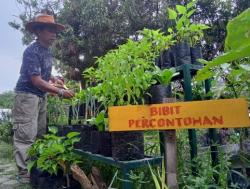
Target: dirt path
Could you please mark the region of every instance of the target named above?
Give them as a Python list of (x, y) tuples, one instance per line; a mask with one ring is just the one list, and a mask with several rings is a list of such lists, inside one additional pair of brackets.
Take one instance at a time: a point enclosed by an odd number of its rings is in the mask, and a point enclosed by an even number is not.
[(16, 179), (16, 174), (17, 172), (15, 162), (13, 161), (12, 152), (12, 146), (8, 144), (2, 143), (0, 145), (0, 185), (0, 189), (31, 189), (31, 187), (27, 184), (23, 184), (19, 183)]

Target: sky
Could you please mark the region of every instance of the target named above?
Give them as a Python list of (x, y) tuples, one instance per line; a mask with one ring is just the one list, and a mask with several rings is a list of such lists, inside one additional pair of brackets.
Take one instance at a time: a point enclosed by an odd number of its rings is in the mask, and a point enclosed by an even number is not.
[(24, 50), (26, 46), (22, 45), (22, 34), (20, 31), (16, 30), (8, 25), (8, 22), (14, 20), (18, 21), (17, 17), (22, 11), (22, 7), (14, 0), (1, 0), (0, 3), (0, 60), (0, 94), (6, 91), (13, 90), (15, 86), (19, 76), (19, 70), (21, 66), (22, 60), (22, 55)]
[(22, 39), (21, 41), (22, 36), (21, 32), (18, 31), (12, 28), (8, 25), (8, 22), (14, 20), (16, 17), (22, 10), (15, 1), (16, 0), (7, 0), (3, 1), (0, 1), (0, 5), (1, 9), (0, 14), (0, 93), (5, 92), (3, 91), (13, 90), (14, 88), (19, 75), (19, 71), (21, 64), (23, 50), (26, 48), (22, 44)]

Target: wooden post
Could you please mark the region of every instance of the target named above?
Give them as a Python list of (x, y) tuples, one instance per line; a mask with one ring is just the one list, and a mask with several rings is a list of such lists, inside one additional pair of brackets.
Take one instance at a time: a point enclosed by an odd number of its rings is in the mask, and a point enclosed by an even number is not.
[[(169, 189), (178, 189), (177, 176), (177, 156), (176, 135), (176, 131), (174, 130), (165, 130), (159, 132), (160, 140), (160, 147), (161, 155), (164, 155), (165, 170), (166, 178), (166, 184), (168, 185)], [(159, 103), (157, 104), (164, 103), (171, 103), (176, 102), (176, 99), (172, 97), (172, 93), (170, 85), (166, 87), (160, 85), (155, 87), (153, 90), (153, 93), (151, 93), (152, 97), (152, 103)]]
[(177, 154), (176, 135), (176, 130), (167, 130), (169, 131), (164, 131), (165, 143), (165, 153), (166, 171), (167, 184), (169, 188), (170, 189), (178, 189), (177, 174)]
[[(169, 189), (178, 189), (177, 174), (177, 151), (176, 134), (176, 130), (165, 130), (167, 131), (163, 131), (164, 137), (164, 148), (165, 154), (164, 159), (166, 170), (166, 179), (167, 185)], [(172, 102), (176, 102), (176, 99), (174, 98), (165, 98), (164, 100), (165, 104), (166, 102), (170, 103)]]

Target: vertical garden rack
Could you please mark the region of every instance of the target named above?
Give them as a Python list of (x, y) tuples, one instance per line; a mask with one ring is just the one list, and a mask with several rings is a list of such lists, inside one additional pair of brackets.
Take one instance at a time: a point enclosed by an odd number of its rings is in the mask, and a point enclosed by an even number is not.
[[(132, 188), (133, 183), (129, 181), (129, 172), (134, 169), (141, 167), (147, 167), (148, 163), (152, 165), (158, 165), (162, 163), (162, 156), (154, 157), (147, 157), (143, 159), (138, 160), (124, 161), (119, 161), (115, 160), (111, 157), (106, 157), (99, 154), (92, 154), (92, 153), (76, 149), (75, 151), (79, 154), (84, 158), (87, 158), (91, 160), (101, 162), (105, 164), (119, 168), (121, 171), (123, 181), (122, 184), (122, 189), (127, 189)], [(188, 63), (175, 67), (176, 71), (181, 73), (176, 77), (172, 80), (179, 80), (183, 79), (184, 83), (184, 101), (193, 101), (192, 94), (192, 87), (191, 82), (192, 78), (196, 72), (202, 68), (202, 66)], [(190, 155), (192, 161), (197, 155), (197, 142), (196, 133), (195, 129), (188, 129), (190, 149)], [(212, 145), (211, 146), (211, 154), (214, 167), (218, 163), (217, 147)], [(209, 129), (210, 138), (213, 142), (217, 141), (216, 134), (216, 129)], [(205, 89), (207, 93), (210, 88), (209, 81), (205, 81)], [(192, 166), (192, 172), (194, 175), (197, 173), (195, 165), (193, 161)], [(164, 145), (164, 138), (160, 136), (160, 143)]]
[[(192, 93), (192, 88), (191, 83), (192, 77), (196, 71), (197, 72), (200, 68), (201, 70), (201, 66), (188, 63), (180, 66), (176, 67), (176, 71), (180, 72), (180, 76), (177, 78), (175, 79), (183, 79), (184, 81), (184, 100), (187, 101), (191, 101), (193, 100)], [(189, 140), (190, 148), (190, 152), (191, 160), (193, 160), (197, 155), (197, 140), (196, 133), (195, 129), (188, 129)], [(196, 169), (193, 163), (192, 166), (192, 171), (194, 175), (196, 173)]]
[(75, 151), (83, 157), (86, 158), (106, 164), (112, 166), (116, 167), (120, 169), (121, 169), (122, 178), (123, 180), (122, 185), (122, 189), (128, 189), (133, 188), (132, 182), (130, 181), (129, 180), (129, 174), (131, 170), (142, 167), (148, 167), (148, 164), (153, 165), (158, 165), (162, 163), (162, 158), (161, 156), (157, 157), (147, 157), (143, 159), (137, 160), (123, 161), (119, 161), (115, 160), (111, 157), (106, 157), (99, 154), (92, 154), (92, 153), (76, 149)]
[[(196, 72), (202, 68), (202, 65), (186, 63), (186, 64), (181, 65), (176, 67), (176, 71), (181, 73), (173, 80), (178, 80), (183, 79), (184, 83), (184, 100), (187, 101), (191, 101), (193, 100), (192, 93), (192, 88), (191, 81), (192, 83), (192, 78)], [(209, 131), (209, 135), (211, 142), (211, 147), (210, 145), (212, 161), (213, 166), (216, 166), (218, 163), (218, 151), (217, 146), (213, 145), (218, 141), (217, 137), (217, 133), (215, 128), (210, 128)], [(197, 140), (196, 133), (195, 129), (188, 129), (189, 140), (190, 148), (190, 152), (191, 160), (193, 160), (196, 156), (197, 158)], [(206, 93), (208, 93), (210, 89), (210, 82), (209, 80), (205, 80), (205, 89)], [(192, 173), (195, 175), (197, 172), (195, 164), (193, 162), (192, 167)], [(217, 181), (217, 177), (215, 174), (215, 178)]]

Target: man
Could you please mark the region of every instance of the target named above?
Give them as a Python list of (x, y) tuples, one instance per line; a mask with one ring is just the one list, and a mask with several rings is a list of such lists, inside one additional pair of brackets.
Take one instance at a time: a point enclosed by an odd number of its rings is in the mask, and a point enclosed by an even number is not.
[(35, 142), (36, 138), (40, 138), (46, 133), (46, 94), (47, 92), (55, 94), (63, 98), (70, 98), (74, 96), (73, 91), (58, 88), (50, 84), (49, 81), (55, 82), (58, 84), (64, 85), (62, 81), (55, 78), (51, 77), (52, 63), (52, 54), (49, 48), (52, 45), (56, 38), (57, 33), (65, 29), (63, 25), (55, 23), (53, 16), (44, 14), (35, 17), (34, 21), (29, 22), (26, 26), (26, 30), (35, 34), (37, 38), (35, 42), (29, 45), (24, 52), (22, 64), (20, 72), (20, 76), (17, 82), (15, 90), (16, 93), (14, 102), (13, 113), (14, 147), (14, 155), (18, 169), (20, 182), (29, 182), (29, 175), (27, 169), (27, 151), (31, 145)]

